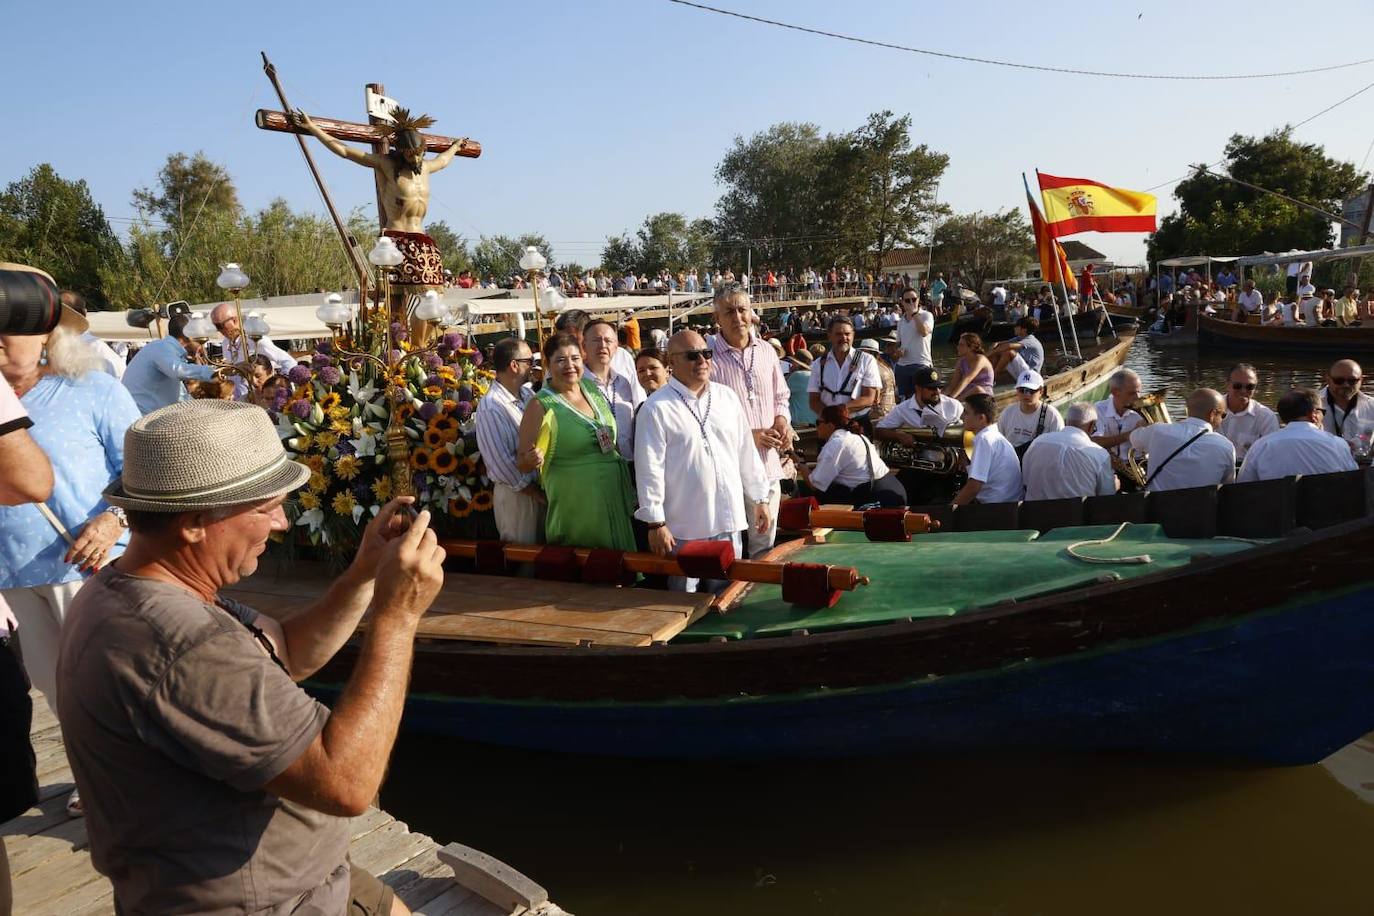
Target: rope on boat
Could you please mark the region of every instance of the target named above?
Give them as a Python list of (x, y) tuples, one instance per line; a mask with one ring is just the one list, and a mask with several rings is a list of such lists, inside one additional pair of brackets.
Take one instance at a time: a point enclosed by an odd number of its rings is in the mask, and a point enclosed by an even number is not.
[(1087, 546), (1098, 546), (1105, 545), (1113, 541), (1131, 524), (1123, 521), (1112, 534), (1105, 538), (1085, 540), (1068, 545), (1066, 552), (1073, 558), (1086, 563), (1097, 564), (1148, 564), (1154, 562), (1149, 554), (1142, 554), (1118, 558), (1107, 558), (1087, 556), (1078, 553), (1076, 549)]

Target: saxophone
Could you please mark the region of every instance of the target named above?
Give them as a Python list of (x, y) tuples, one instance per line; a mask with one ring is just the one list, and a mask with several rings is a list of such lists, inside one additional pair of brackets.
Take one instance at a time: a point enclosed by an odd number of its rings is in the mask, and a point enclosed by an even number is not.
[[(1141, 455), (1133, 449), (1128, 449), (1126, 459), (1119, 458), (1114, 449), (1110, 453), (1112, 467), (1121, 479), (1123, 492), (1143, 489), (1148, 479), (1145, 464), (1147, 456)], [(1140, 397), (1130, 408), (1141, 415), (1146, 426), (1161, 423), (1171, 423), (1172, 419), (1165, 400), (1166, 388)]]

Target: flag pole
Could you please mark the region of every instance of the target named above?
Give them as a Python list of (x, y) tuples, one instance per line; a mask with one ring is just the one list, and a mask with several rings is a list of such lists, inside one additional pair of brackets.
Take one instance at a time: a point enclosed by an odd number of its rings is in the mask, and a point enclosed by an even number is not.
[[(1067, 356), (1068, 350), (1063, 331), (1059, 307), (1056, 301), (1052, 308), (1061, 345), (1061, 351)], [(1023, 182), (1028, 198), (1028, 204), (1035, 206), (1034, 200), (1030, 193), (1027, 179), (1023, 172)], [(1050, 256), (1054, 259), (1057, 268), (1058, 261), (1057, 254), (1053, 247), (1054, 241), (1051, 236)], [(1041, 215), (1041, 223), (1045, 229), (1048, 236), (1048, 225)], [(1032, 214), (1033, 223), (1036, 214)], [(1039, 248), (1037, 239), (1037, 249)], [(1045, 280), (1050, 279), (1046, 276)]]
[[(1066, 282), (1063, 276), (1063, 266), (1058, 255), (1058, 251), (1053, 247), (1058, 245), (1057, 237), (1051, 234), (1052, 252), (1054, 256), (1055, 268), (1065, 299), (1066, 309), (1070, 303)], [(1074, 349), (1076, 358), (1081, 362), (1082, 357), (1078, 339), (1076, 323), (1071, 315), (1070, 326), (1072, 330), (1072, 335), (1075, 345)], [(1040, 174), (1037, 167), (1037, 186), (1040, 186)], [(1049, 230), (1049, 222), (1047, 218), (1045, 222), (1047, 233)]]

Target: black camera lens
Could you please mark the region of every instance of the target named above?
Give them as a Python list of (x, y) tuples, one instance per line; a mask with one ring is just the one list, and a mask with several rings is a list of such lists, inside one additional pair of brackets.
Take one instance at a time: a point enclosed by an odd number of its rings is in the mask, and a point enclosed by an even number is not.
[(19, 336), (45, 334), (51, 332), (61, 319), (61, 307), (58, 290), (44, 275), (28, 271), (0, 269), (0, 333)]

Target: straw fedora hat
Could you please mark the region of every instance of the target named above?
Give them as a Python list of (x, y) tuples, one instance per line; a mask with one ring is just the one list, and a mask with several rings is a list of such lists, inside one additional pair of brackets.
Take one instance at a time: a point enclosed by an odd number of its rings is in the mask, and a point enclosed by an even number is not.
[[(86, 317), (63, 303), (60, 307), (60, 314), (59, 325), (77, 335), (85, 334), (89, 327), (89, 323)], [(40, 269), (27, 265), (0, 261), (0, 269), (21, 272), (31, 273), (46, 279), (47, 283), (43, 290), (45, 294), (54, 297), (58, 296), (57, 284), (50, 274)]]
[(196, 400), (177, 403), (152, 412), (131, 424), (126, 431), (123, 473), (103, 493), (108, 503), (125, 509), (165, 513), (202, 510), (264, 501), (297, 489), (311, 476), (309, 468), (290, 459), (267, 412), (255, 405), (223, 400)]

